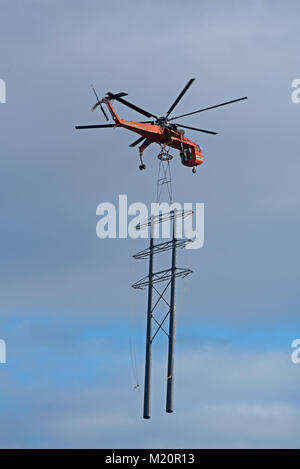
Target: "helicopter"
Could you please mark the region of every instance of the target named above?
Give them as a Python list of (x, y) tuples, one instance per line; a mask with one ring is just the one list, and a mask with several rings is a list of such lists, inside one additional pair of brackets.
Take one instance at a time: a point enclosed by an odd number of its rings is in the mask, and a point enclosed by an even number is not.
[[(99, 99), (97, 94), (93, 86), (91, 86), (97, 100), (96, 104), (92, 107), (92, 111), (99, 107), (107, 121), (110, 121), (104, 109), (103, 104), (107, 106), (109, 112), (115, 124), (78, 125), (74, 127), (77, 129), (88, 129), (111, 128), (123, 127), (140, 135), (140, 137), (128, 146), (133, 147), (139, 144), (140, 170), (145, 170), (146, 166), (143, 161), (143, 153), (148, 146), (152, 143), (157, 143), (161, 145), (162, 149), (169, 147), (179, 150), (182, 164), (187, 167), (191, 167), (194, 174), (196, 173), (196, 167), (204, 163), (204, 158), (201, 147), (195, 142), (185, 137), (183, 128), (217, 136), (218, 132), (187, 126), (173, 121), (178, 119), (184, 117), (247, 99), (247, 96), (218, 104), (174, 117), (170, 117), (170, 115), (196, 78), (191, 78), (168, 110), (165, 116), (159, 117), (148, 111), (124, 99), (128, 94), (124, 92), (116, 93), (107, 92), (103, 98)], [(138, 122), (121, 119), (112, 104), (113, 99), (121, 103), (152, 120)]]

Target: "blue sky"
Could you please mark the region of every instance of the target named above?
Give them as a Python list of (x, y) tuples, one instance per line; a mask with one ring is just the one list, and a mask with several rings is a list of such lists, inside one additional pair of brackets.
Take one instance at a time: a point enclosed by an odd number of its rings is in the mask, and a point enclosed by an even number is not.
[[(202, 1), (126, 2), (78, 1), (1, 1), (0, 78), (6, 81), (7, 103), (0, 104), (1, 156), (0, 338), (7, 343), (7, 364), (0, 366), (0, 447), (299, 447), (300, 411), (297, 394), (300, 382), (300, 365), (291, 364), (291, 341), (300, 336), (299, 301), (299, 158), (298, 143), (300, 106), (291, 102), (291, 81), (299, 77), (299, 2), (260, 1), (238, 2)], [(129, 203), (139, 201), (150, 203), (155, 197), (158, 164), (155, 145), (145, 151), (146, 172), (138, 171), (138, 151), (128, 146), (136, 137), (122, 129), (76, 133), (74, 124), (103, 123), (101, 115), (89, 112), (95, 101), (89, 86), (93, 83), (101, 97), (107, 91), (126, 91), (132, 101), (158, 115), (163, 114), (191, 76), (197, 79), (177, 108), (179, 114), (245, 95), (248, 101), (185, 118), (185, 124), (220, 131), (218, 137), (191, 132), (187, 134), (204, 147), (205, 163), (194, 176), (175, 158), (172, 162), (175, 201), (205, 203), (205, 246), (199, 251), (180, 252), (179, 263), (194, 270), (185, 286), (178, 284), (179, 307), (176, 337), (176, 413), (164, 414), (166, 359), (166, 343), (161, 336), (154, 351), (154, 371), (152, 420), (142, 421), (142, 386), (133, 392), (135, 381), (130, 360), (129, 339), (135, 342), (140, 386), (143, 376), (146, 300), (145, 293), (131, 291), (130, 285), (147, 271), (144, 261), (133, 261), (131, 255), (145, 246), (145, 240), (100, 240), (95, 235), (97, 205), (101, 202), (117, 202), (119, 194), (127, 194)], [(128, 119), (140, 119), (140, 115), (118, 104), (118, 113)]]

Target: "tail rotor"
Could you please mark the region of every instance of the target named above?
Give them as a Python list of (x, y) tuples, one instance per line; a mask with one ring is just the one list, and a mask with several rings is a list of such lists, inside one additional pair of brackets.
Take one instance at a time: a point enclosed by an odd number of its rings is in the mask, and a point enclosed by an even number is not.
[(93, 86), (93, 84), (91, 87), (94, 93), (97, 100), (97, 103), (93, 106), (91, 110), (92, 110), (93, 113), (97, 107), (100, 106), (100, 108), (103, 114), (107, 121), (109, 120), (109, 119), (103, 107)]

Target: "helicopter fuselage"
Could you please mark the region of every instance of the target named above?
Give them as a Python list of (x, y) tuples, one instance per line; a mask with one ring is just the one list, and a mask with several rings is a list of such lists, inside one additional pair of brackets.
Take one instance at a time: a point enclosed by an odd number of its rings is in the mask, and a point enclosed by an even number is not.
[[(140, 135), (140, 137), (128, 146), (133, 147), (139, 145), (140, 164), (139, 169), (143, 170), (147, 168), (143, 161), (143, 153), (148, 146), (152, 143), (158, 143), (163, 147), (157, 158), (167, 161), (172, 158), (166, 146), (179, 150), (182, 164), (185, 166), (192, 167), (192, 172), (196, 174), (196, 166), (200, 165), (204, 162), (204, 158), (201, 147), (195, 142), (184, 136), (184, 129), (187, 129), (216, 136), (219, 132), (196, 127), (192, 127), (177, 121), (177, 119), (197, 114), (201, 112), (217, 108), (247, 99), (247, 96), (220, 103), (215, 105), (202, 108), (195, 111), (171, 117), (171, 114), (192, 84), (196, 78), (191, 78), (170, 107), (164, 116), (159, 117), (127, 100), (123, 97), (129, 95), (125, 92), (119, 92), (117, 93), (107, 92), (104, 97), (100, 100), (93, 86), (91, 86), (97, 100), (96, 104), (92, 107), (92, 111), (99, 107), (107, 122), (109, 119), (102, 105), (106, 105), (111, 116), (115, 124), (85, 125), (75, 126), (76, 129), (85, 129), (122, 127), (127, 129)], [(145, 116), (150, 120), (138, 122), (121, 119), (116, 112), (112, 104), (112, 100), (116, 100), (124, 105)]]
[(161, 119), (161, 123), (158, 119), (159, 124), (154, 123), (149, 124), (121, 119), (116, 112), (110, 100), (108, 99), (106, 103), (115, 122), (115, 127), (121, 127), (139, 134), (147, 140), (139, 148), (140, 156), (150, 143), (158, 143), (179, 150), (182, 164), (188, 167), (194, 167), (200, 165), (205, 161), (200, 146), (196, 143), (184, 136), (183, 131), (178, 131), (173, 124), (169, 125)]

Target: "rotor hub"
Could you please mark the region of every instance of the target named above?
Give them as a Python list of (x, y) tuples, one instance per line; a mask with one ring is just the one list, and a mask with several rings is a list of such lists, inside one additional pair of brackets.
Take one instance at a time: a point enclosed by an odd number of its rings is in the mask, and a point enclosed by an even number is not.
[(156, 122), (157, 122), (158, 125), (166, 125), (168, 123), (168, 119), (164, 116), (160, 117), (159, 117)]

